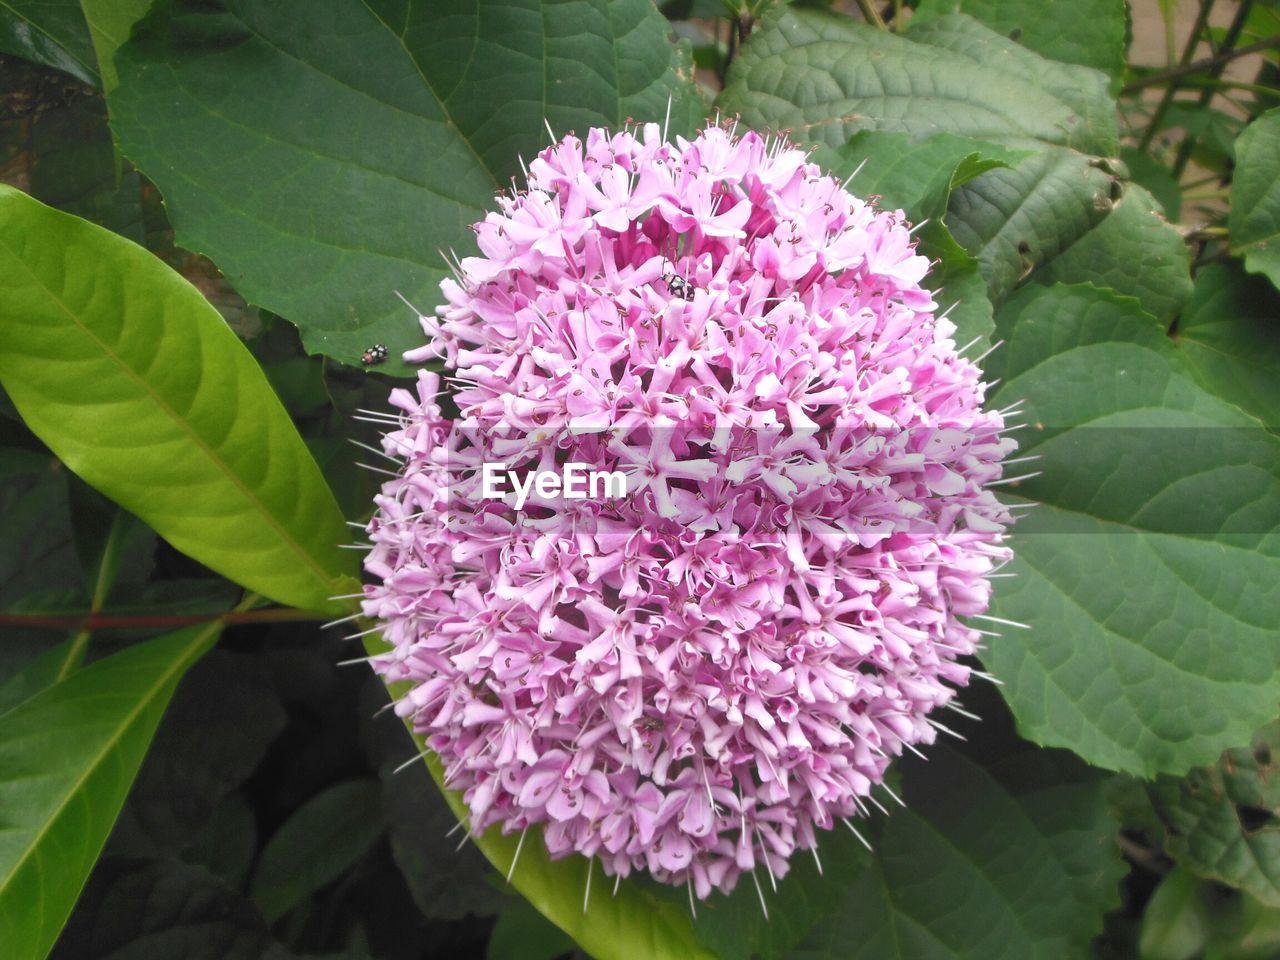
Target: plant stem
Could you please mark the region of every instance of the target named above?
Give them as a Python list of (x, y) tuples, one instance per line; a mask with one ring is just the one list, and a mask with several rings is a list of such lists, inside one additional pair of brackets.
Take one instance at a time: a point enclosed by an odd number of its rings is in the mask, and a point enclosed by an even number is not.
[(1182, 185), (1185, 190), (1193, 189), (1204, 186), (1210, 183), (1218, 181), (1222, 178), (1216, 173), (1193, 181), (1189, 181)]
[(901, 32), (903, 29), (903, 0), (893, 0), (893, 28), (895, 32)]
[[(1222, 53), (1231, 53), (1246, 23), (1254, 0), (1242, 0), (1222, 44)], [(1172, 167), (1171, 173), (1175, 181), (1180, 180), (1194, 149), (1196, 137), (1188, 131), (1179, 148)], [(1220, 52), (1215, 63), (1208, 71), (1210, 77), (1214, 79), (1220, 77), (1226, 63)], [(1202, 107), (1208, 104), (1215, 92), (1211, 87), (1202, 88), (1196, 104)]]
[(887, 30), (887, 26), (881, 15), (875, 8), (873, 0), (857, 0), (858, 6), (866, 20), (878, 28), (883, 30)]
[[(1180, 76), (1173, 76), (1145, 130), (1138, 147), (1141, 152), (1147, 150), (1159, 129), (1178, 89)], [(1190, 63), (1200, 39), (1201, 34), (1207, 24), (1214, 0), (1201, 0), (1199, 10), (1180, 61), (1184, 65)]]
[[(129, 522), (124, 510), (117, 510), (105, 541), (94, 578), (94, 583), (89, 612), (90, 617), (99, 613), (104, 606), (116, 575), (118, 559), (123, 547), (123, 541)], [(81, 626), (73, 638), (55, 676), (55, 681), (61, 681), (82, 664), (92, 637), (92, 630), (87, 624)]]
[(1175, 67), (1134, 81), (1121, 88), (1121, 95), (1126, 95), (1198, 72), (1211, 69), (1219, 65), (1224, 65), (1238, 58), (1261, 51), (1280, 47), (1280, 34), (1244, 47), (1226, 50), (1216, 55), (1191, 62), (1179, 64)]
[(1280, 89), (1270, 86), (1218, 78), (1193, 78), (1188, 81), (1200, 89), (1207, 87), (1214, 89), (1219, 95), (1225, 95), (1224, 90), (1236, 90), (1269, 96), (1273, 98), (1280, 97)]

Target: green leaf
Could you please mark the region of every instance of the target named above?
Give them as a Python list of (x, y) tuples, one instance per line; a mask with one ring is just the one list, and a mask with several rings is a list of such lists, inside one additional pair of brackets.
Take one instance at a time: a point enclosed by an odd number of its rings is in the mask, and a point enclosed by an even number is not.
[(223, 11), (198, 0), (180, 0), (156, 11), (115, 55), (121, 83), (109, 98), (121, 149), (160, 187), (180, 246), (209, 255), (243, 296), (292, 320), (301, 328), (306, 348), (354, 364), (372, 342), (383, 342), (393, 355), (382, 371), (406, 373), (398, 353), (423, 341), (416, 318), (396, 297), (395, 290), (430, 313), (446, 268), (438, 250), (473, 250), (469, 225), (482, 218), (519, 168), (517, 154), (529, 159), (548, 142), (544, 118), (559, 135), (594, 125), (619, 126), (629, 117), (661, 121), (671, 101), (673, 131), (687, 130), (706, 111), (692, 79), (689, 53), (668, 43), (668, 24), (648, 0), (508, 0), (469, 9), (420, 0), (321, 0), (303, 18), (273, 0), (232, 0)]
[(46, 453), (10, 448), (0, 448), (0, 530), (10, 547), (0, 551), (0, 608), (10, 609), (20, 599), (40, 588), (73, 587), (81, 593), (81, 574), (76, 558), (72, 529), (70, 525), (67, 489), (62, 465)]
[(255, 361), (200, 293), (148, 252), (98, 227), (50, 209), (11, 188), (0, 188), (0, 282), (6, 291), (0, 309), (0, 379), (30, 428), (77, 474), (152, 527), (178, 549), (224, 575), (279, 602), (315, 610), (342, 609), (328, 598), (343, 591), (341, 578), (354, 572), (353, 559), (337, 546), (346, 536), (343, 519), (320, 473)]
[(99, 80), (94, 53), (85, 19), (77, 0), (0, 0), (0, 52), (11, 54), (59, 69), (92, 86), (96, 86)]
[(1090, 939), (1101, 927), (1103, 909), (1113, 901), (1119, 865), (1097, 778), (1014, 794), (979, 766), (944, 746), (934, 745), (928, 763), (905, 763), (906, 809), (891, 813), (871, 864), (843, 902), (795, 955), (800, 960), (1031, 960), (1085, 956)]
[(1267, 275), (1275, 286), (1280, 287), (1280, 107), (1266, 112), (1246, 128), (1236, 141), (1236, 164), (1231, 197), (1231, 207), (1228, 224), (1233, 252), (1243, 256), (1248, 271)]
[(1035, 272), (1030, 279), (1042, 283), (1092, 283), (1138, 299), (1144, 310), (1157, 318), (1166, 327), (1191, 297), (1190, 255), (1181, 235), (1162, 216), (1153, 197), (1140, 186), (1130, 185), (1108, 215)]
[(1230, 946), (1221, 950), (1222, 960), (1273, 960), (1280, 952), (1280, 910), (1266, 906), (1246, 894), (1242, 898), (1239, 927), (1232, 931), (1234, 935)]
[(119, 84), (114, 63), (115, 52), (128, 38), (132, 27), (143, 18), (153, 4), (154, 0), (80, 0), (80, 4), (87, 22), (102, 80), (103, 92), (108, 94)]
[(1144, 911), (1139, 946), (1139, 960), (1192, 960), (1199, 955), (1208, 940), (1210, 919), (1202, 885), (1193, 873), (1176, 866), (1163, 879)]
[(0, 717), (0, 941), (12, 957), (45, 956), (67, 917), (117, 815), (168, 702), (182, 674), (214, 643), (220, 626), (217, 622), (189, 628), (137, 645), (88, 666)]
[(1196, 149), (1192, 156), (1199, 163), (1209, 169), (1226, 174), (1228, 169), (1224, 161), (1234, 159), (1236, 140), (1244, 124), (1240, 117), (1193, 101), (1176, 101), (1170, 105), (1158, 130), (1179, 129), (1196, 138)]
[[(384, 763), (379, 770), (382, 786), (382, 820), (386, 825), (393, 857), (420, 911), (431, 919), (456, 920), (468, 915), (482, 916), (496, 912), (499, 897), (493, 883), (495, 876), (489, 863), (468, 843), (458, 850), (457, 820), (436, 787), (424, 765), (414, 764), (397, 772), (400, 763), (411, 760), (416, 749), (395, 763)], [(404, 736), (405, 745), (413, 742)]]
[(1267, 906), (1280, 907), (1280, 723), (1272, 723), (1256, 734), (1250, 747), (1228, 750), (1216, 765), (1194, 769), (1184, 778), (1161, 777), (1149, 787), (1153, 804), (1167, 827), (1165, 845), (1172, 858), (1199, 877), (1213, 879), (1243, 890)]
[(733, 65), (718, 105), (756, 129), (787, 130), (800, 139), (838, 147), (860, 130), (877, 129), (908, 133), (917, 138), (945, 132), (1022, 147), (1067, 146), (1091, 153), (1114, 154), (1117, 140), (1114, 108), (1108, 96), (1106, 78), (1095, 70), (1049, 62), (963, 15), (933, 19), (900, 35), (879, 30), (843, 16), (779, 6), (758, 25)]
[[(541, 914), (570, 935), (582, 949), (597, 960), (630, 960), (641, 956), (648, 960), (717, 960), (696, 935), (688, 910), (667, 891), (630, 879), (619, 883), (616, 893), (602, 871), (592, 871), (594, 881), (588, 892), (588, 861), (577, 854), (557, 861), (550, 860), (538, 828), (531, 829), (521, 843), (521, 835), (504, 835), (494, 826), (481, 835), (471, 837), (476, 847)], [(409, 731), (427, 767), (457, 820), (466, 821), (467, 807), (460, 794), (444, 789), (442, 766), (419, 736)], [(385, 643), (372, 634), (364, 639), (369, 654), (384, 652)], [(404, 684), (392, 684), (388, 687), (393, 697), (403, 693)]]
[(1169, 167), (1157, 160), (1145, 151), (1140, 151), (1133, 147), (1122, 147), (1119, 158), (1128, 169), (1131, 181), (1147, 189), (1160, 205), (1162, 215), (1171, 222), (1178, 222), (1182, 204), (1181, 188), (1173, 178)]
[(1280, 510), (1280, 441), (1237, 408), (1206, 393), (1186, 373), (1175, 348), (1137, 302), (1093, 287), (1025, 287), (997, 316), (997, 332), (1009, 339), (986, 373), (1005, 378), (992, 403), (999, 408), (1023, 399), (1029, 429), (1018, 434), (1022, 455), (1038, 455), (1041, 474), (1009, 490), (1040, 505), (1018, 521), (1012, 578), (996, 592), (994, 614), (1034, 628), (1005, 630), (982, 657), (999, 678), (1024, 736), (1042, 744), (1067, 747), (1096, 766), (1142, 774), (1178, 773), (1207, 762), (1275, 716), (1280, 687)]
[(122, 509), (68, 471), (70, 510), (77, 552), (83, 572), (89, 611), (95, 613), (101, 610), (118, 583), (138, 585), (147, 579), (153, 571), (157, 537), (140, 520)]
[(1193, 296), (1176, 326), (1175, 340), (1195, 379), (1208, 391), (1233, 403), (1259, 419), (1272, 430), (1280, 430), (1280, 311), (1280, 294), (1262, 277), (1246, 275), (1237, 263), (1207, 265), (1197, 273)]
[(269, 840), (259, 860), (250, 885), (250, 894), (269, 921), (275, 921), (308, 896), (335, 880), (350, 868), (382, 834), (378, 783), (370, 778), (340, 782), (315, 795), (294, 813)]
[(1023, 161), (1014, 169), (993, 170), (957, 190), (951, 197), (946, 223), (960, 245), (979, 261), (992, 303), (998, 305), (1039, 266), (1069, 247), (1106, 216), (1113, 204), (1111, 196), (1115, 181), (1105, 170), (1077, 152), (1052, 148)]
[(178, 853), (205, 824), (222, 798), (241, 785), (254, 771), (285, 724), (286, 715), (277, 698), (265, 666), (259, 659), (215, 650), (188, 673), (173, 700), (134, 785), (111, 839), (110, 852), (157, 858)]
[[(758, 877), (743, 876), (729, 896), (714, 896), (698, 905), (695, 926), (699, 939), (723, 960), (782, 960), (824, 918), (840, 908), (849, 890), (868, 867), (872, 857), (850, 831), (838, 823), (833, 831), (820, 833), (818, 855), (798, 850), (790, 862), (787, 877), (777, 881), (776, 892), (763, 869)], [(767, 917), (760, 906), (762, 897), (768, 907)], [(759, 881), (761, 889), (757, 892), (755, 880)], [(863, 824), (864, 835), (869, 828)], [(820, 858), (822, 869), (816, 867)]]
[(950, 133), (941, 133), (916, 141), (910, 134), (878, 130), (862, 130), (837, 149), (824, 148), (815, 152), (815, 159), (840, 179), (852, 176), (851, 189), (859, 195), (881, 197), (878, 206), (885, 210), (902, 209), (913, 222), (944, 216), (952, 191), (991, 169), (1013, 166), (1030, 155), (1028, 151), (1013, 150), (1000, 145)]
[(138, 861), (108, 857), (96, 869), (83, 898), (52, 955), (52, 960), (82, 960), (91, 956), (116, 960), (265, 960), (272, 942), (266, 924), (250, 903), (228, 890), (202, 868), (173, 861)]
[(257, 826), (255, 812), (241, 792), (228, 795), (216, 806), (201, 829), (182, 850), (181, 859), (185, 862), (201, 866), (233, 889), (241, 890), (247, 881), (257, 848)]
[(995, 31), (1035, 51), (1048, 59), (1092, 67), (1104, 72), (1115, 80), (1123, 74), (1125, 68), (1127, 12), (1124, 0), (1078, 0), (1072, 3), (1046, 3), (1039, 0), (923, 0), (916, 9), (912, 23), (921, 18), (953, 13), (965, 13), (980, 21)]
[(486, 954), (487, 960), (553, 960), (574, 950), (574, 941), (535, 910), (524, 900), (514, 902), (500, 914), (490, 936)]
[(51, 686), (63, 678), (74, 655), (73, 642), (69, 640), (43, 652), (25, 663), (19, 672), (0, 681), (0, 715)]

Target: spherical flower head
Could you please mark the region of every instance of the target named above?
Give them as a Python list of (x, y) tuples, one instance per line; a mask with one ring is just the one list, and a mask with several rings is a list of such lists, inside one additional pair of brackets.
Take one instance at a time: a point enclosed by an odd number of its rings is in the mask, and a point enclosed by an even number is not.
[[(796, 849), (816, 846), (816, 831), (861, 812), (894, 756), (936, 739), (931, 717), (970, 677), (958, 658), (975, 651), (980, 634), (962, 620), (987, 610), (992, 569), (1007, 560), (1007, 514), (988, 489), (1010, 448), (999, 413), (984, 411), (979, 368), (957, 355), (953, 324), (938, 315), (904, 216), (855, 198), (794, 147), (714, 127), (672, 145), (652, 126), (555, 142), (528, 166), (528, 181), (474, 227), (481, 255), (461, 260), (435, 316), (420, 318), (430, 340), (408, 360), (445, 359), (459, 418), (443, 417), (436, 374), (421, 372), (416, 392), (393, 391), (400, 418), (383, 447), (404, 466), (376, 500), (364, 613), (381, 621), (390, 651), (372, 661), (384, 678), (412, 685), (397, 705), (443, 762), (449, 787), (464, 792), (472, 831), (541, 828), (550, 854), (595, 856), (611, 876), (639, 869), (705, 896), (759, 867), (781, 877)], [(626, 496), (584, 496), (533, 488), (532, 477), (573, 464), (626, 478)]]

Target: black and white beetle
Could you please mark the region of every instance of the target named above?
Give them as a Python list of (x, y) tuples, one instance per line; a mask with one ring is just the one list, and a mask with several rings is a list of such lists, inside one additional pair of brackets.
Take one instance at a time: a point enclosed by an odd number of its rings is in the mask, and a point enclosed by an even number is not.
[(675, 273), (674, 269), (664, 274), (662, 279), (673, 296), (689, 301), (693, 301), (696, 288), (691, 282)]
[(387, 359), (388, 351), (385, 345), (378, 343), (370, 347), (364, 351), (361, 357), (361, 361), (364, 365), (369, 366), (380, 364)]

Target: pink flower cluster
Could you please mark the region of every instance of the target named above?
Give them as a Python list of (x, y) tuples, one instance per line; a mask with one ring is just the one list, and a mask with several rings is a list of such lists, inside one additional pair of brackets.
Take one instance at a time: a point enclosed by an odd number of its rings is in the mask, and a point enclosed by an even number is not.
[[(971, 672), (956, 659), (975, 650), (980, 635), (959, 619), (986, 611), (990, 572), (1010, 555), (1001, 538), (1009, 517), (988, 489), (1011, 446), (1000, 414), (983, 411), (979, 369), (957, 354), (953, 327), (920, 284), (928, 268), (901, 216), (855, 198), (792, 147), (714, 127), (672, 145), (652, 126), (562, 139), (529, 164), (528, 182), (474, 227), (482, 256), (464, 259), (435, 317), (420, 318), (431, 342), (407, 359), (445, 358), (460, 420), (442, 416), (437, 375), (420, 372), (417, 393), (396, 389), (390, 400), (401, 412), (383, 447), (404, 466), (376, 500), (364, 613), (381, 621), (391, 651), (373, 661), (384, 678), (413, 684), (398, 706), (442, 760), (450, 786), (464, 792), (473, 832), (497, 824), (509, 834), (540, 824), (552, 857), (576, 852), (599, 859), (609, 875), (640, 869), (706, 896), (759, 866), (781, 877), (794, 850), (816, 846), (815, 830), (860, 812), (894, 756), (937, 735), (930, 713), (947, 704)], [(523, 508), (481, 494), (484, 462), (521, 472), (579, 463), (629, 476), (623, 499), (541, 498)]]

